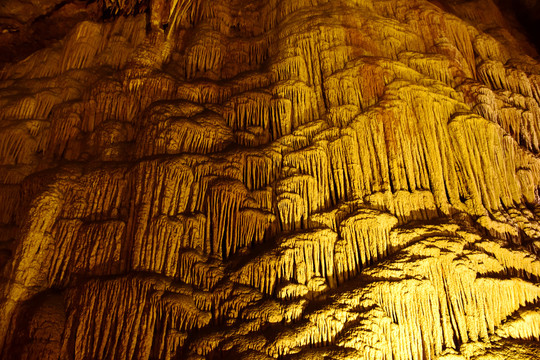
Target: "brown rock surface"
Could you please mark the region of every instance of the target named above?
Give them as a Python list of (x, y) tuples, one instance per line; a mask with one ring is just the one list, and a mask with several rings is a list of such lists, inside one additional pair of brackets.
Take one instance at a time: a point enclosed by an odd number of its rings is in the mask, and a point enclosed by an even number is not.
[(446, 359), (537, 359), (540, 355), (540, 192), (540, 66), (538, 53), (519, 22), (525, 10), (534, 12), (539, 2), (522, 0), (518, 9), (503, 1), (351, 0), (273, 0), (263, 1), (157, 0), (41, 1), (5, 0), (0, 7), (0, 107), (0, 359)]

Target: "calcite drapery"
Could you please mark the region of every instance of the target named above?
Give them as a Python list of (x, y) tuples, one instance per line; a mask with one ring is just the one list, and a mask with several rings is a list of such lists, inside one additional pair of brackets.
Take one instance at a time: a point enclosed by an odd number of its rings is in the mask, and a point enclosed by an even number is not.
[[(539, 337), (540, 215), (540, 66), (537, 54), (502, 1), (363, 0), (279, 0), (261, 1), (157, 0), (78, 2), (41, 1), (39, 6), (11, 0), (0, 6), (0, 43), (7, 48), (0, 72), (0, 228), (0, 357), (8, 359), (273, 359), (424, 359), (537, 358)], [(56, 31), (39, 33), (46, 25), (63, 20)], [(537, 0), (526, 4), (538, 8)]]

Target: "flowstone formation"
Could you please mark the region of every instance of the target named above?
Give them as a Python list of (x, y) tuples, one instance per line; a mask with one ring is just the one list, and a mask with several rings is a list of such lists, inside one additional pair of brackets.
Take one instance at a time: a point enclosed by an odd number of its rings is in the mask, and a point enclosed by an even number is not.
[[(38, 1), (4, 0), (0, 7), (0, 123), (0, 359), (362, 359), (391, 360), (540, 359), (540, 197), (540, 66), (538, 54), (508, 4), (490, 0), (463, 1), (389, 0), (160, 0)], [(540, 7), (539, 1), (521, 1), (532, 11)]]

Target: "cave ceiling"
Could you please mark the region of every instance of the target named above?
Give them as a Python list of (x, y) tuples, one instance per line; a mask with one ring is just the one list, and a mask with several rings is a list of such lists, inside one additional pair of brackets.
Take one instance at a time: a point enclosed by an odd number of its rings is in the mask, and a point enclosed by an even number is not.
[(440, 360), (540, 359), (540, 313), (540, 112), (539, 1), (446, 0), (97, 0), (2, 0), (0, 4), (0, 359), (207, 359), (260, 360), (281, 359)]

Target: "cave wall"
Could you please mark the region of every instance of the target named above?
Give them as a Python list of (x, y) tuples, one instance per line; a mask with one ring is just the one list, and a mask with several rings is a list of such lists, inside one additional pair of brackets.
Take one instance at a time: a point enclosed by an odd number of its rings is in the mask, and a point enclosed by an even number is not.
[[(540, 313), (539, 301), (540, 249), (540, 67), (538, 54), (519, 9), (495, 1), (353, 0), (278, 0), (258, 1), (162, 0), (38, 1), (6, 0), (0, 7), (0, 116), (0, 358), (6, 359), (462, 359), (539, 359)], [(522, 2), (534, 10), (538, 2)]]

